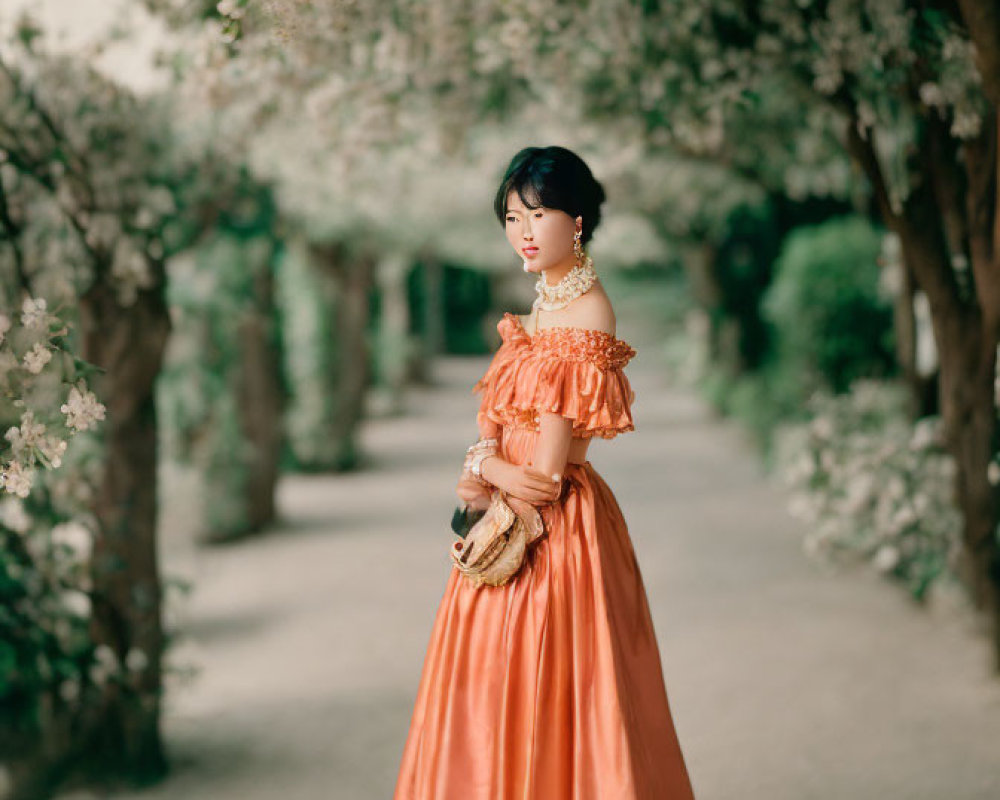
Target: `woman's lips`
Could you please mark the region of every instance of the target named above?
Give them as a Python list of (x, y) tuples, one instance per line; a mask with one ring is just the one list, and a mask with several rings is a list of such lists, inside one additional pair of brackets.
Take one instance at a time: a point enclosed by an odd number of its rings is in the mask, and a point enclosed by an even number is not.
[(525, 257), (532, 257), (538, 254), (540, 248), (536, 247), (527, 247), (522, 249), (522, 253), (523, 253)]

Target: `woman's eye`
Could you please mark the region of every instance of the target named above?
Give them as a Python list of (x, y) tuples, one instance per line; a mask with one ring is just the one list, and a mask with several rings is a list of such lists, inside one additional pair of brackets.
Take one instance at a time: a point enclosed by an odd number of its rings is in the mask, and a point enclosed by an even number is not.
[(513, 222), (517, 220), (513, 217), (508, 216), (506, 219), (507, 222)]

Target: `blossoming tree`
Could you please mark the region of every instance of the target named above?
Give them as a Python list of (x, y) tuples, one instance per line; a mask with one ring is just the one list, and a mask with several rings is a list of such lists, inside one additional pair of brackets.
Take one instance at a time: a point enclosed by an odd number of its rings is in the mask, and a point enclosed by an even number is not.
[[(998, 197), (998, 138), (1000, 134), (1000, 11), (996, 4), (967, 0), (935, 7), (907, 0), (839, 0), (823, 3), (800, 0), (770, 0), (753, 4), (730, 0), (692, 4), (676, 0), (643, 4), (640, 45), (628, 61), (633, 91), (613, 106), (616, 114), (630, 110), (645, 117), (651, 139), (672, 146), (713, 133), (706, 155), (753, 162), (779, 142), (788, 145), (789, 158), (770, 160), (771, 167), (788, 178), (796, 174), (798, 159), (810, 156), (798, 147), (803, 132), (818, 133), (838, 143), (868, 182), (874, 207), (886, 226), (899, 237), (907, 280), (927, 297), (940, 365), (939, 397), (949, 450), (956, 459), (955, 498), (964, 518), (962, 572), (976, 602), (993, 622), (996, 663), (1000, 667), (1000, 546), (997, 534), (1000, 488), (988, 478), (998, 450), (997, 405), (997, 348), (1000, 337), (1000, 201)], [(777, 93), (796, 99), (801, 113), (776, 127), (763, 101)]]
[[(24, 756), (21, 770), (31, 785), (71, 752), (96, 769), (146, 778), (162, 773), (165, 767), (159, 724), (165, 634), (160, 613), (163, 588), (157, 562), (157, 417), (153, 387), (171, 324), (164, 296), (165, 260), (197, 237), (229, 197), (233, 175), (225, 163), (173, 139), (169, 105), (142, 102), (74, 57), (49, 55), (40, 40), (42, 32), (26, 17), (0, 55), (0, 285), (3, 289), (0, 381), (14, 405), (25, 404), (28, 381), (48, 374), (74, 383), (59, 407), (70, 429), (85, 429), (99, 419), (100, 454), (88, 461), (84, 494), (93, 543), (78, 590), (87, 602), (87, 655), (76, 662), (86, 703), (55, 704), (62, 690), (50, 665), (33, 701), (58, 710), (33, 751), (3, 749)], [(7, 430), (3, 485), (8, 496), (25, 497), (31, 490), (33, 460), (56, 467), (66, 448), (51, 423), (25, 405), (18, 425)], [(6, 309), (21, 307), (18, 321)], [(66, 736), (75, 726), (87, 735)], [(87, 659), (101, 662), (89, 672)]]

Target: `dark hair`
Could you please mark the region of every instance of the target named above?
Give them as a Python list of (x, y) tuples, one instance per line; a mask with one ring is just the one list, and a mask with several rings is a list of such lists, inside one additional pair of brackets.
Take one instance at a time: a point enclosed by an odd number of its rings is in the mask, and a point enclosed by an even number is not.
[(584, 161), (572, 151), (560, 146), (524, 148), (514, 156), (505, 173), (494, 200), (494, 212), (503, 226), (507, 212), (507, 199), (510, 191), (515, 190), (527, 208), (545, 207), (562, 210), (574, 218), (582, 216), (581, 244), (587, 244), (601, 219), (600, 206), (606, 198), (604, 190)]

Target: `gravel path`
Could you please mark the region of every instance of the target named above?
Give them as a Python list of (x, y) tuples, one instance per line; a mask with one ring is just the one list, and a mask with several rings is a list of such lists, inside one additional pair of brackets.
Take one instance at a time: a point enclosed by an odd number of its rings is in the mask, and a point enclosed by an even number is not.
[[(989, 674), (987, 648), (968, 620), (953, 612), (922, 613), (898, 590), (864, 569), (837, 576), (810, 563), (800, 550), (801, 525), (787, 516), (782, 491), (768, 483), (736, 427), (713, 420), (694, 398), (662, 384), (652, 350), (633, 340), (640, 352), (627, 369), (637, 392), (635, 433), (592, 444), (589, 458), (614, 489), (628, 521), (653, 610), (673, 713), (699, 800), (996, 800), (1000, 795), (1000, 683)], [(347, 477), (290, 477), (280, 487), (281, 526), (250, 542), (199, 550), (185, 531), (185, 483), (171, 477), (166, 483), (164, 562), (167, 573), (192, 578), (197, 589), (178, 611), (188, 635), (175, 660), (201, 668), (194, 682), (171, 686), (164, 725), (174, 773), (154, 790), (115, 797), (130, 800), (389, 800), (433, 616), (447, 577), (453, 488), (463, 448), (475, 435), (472, 383), (485, 367), (484, 359), (450, 358), (439, 362), (437, 388), (411, 390), (407, 417), (374, 421), (363, 434), (369, 468)]]

